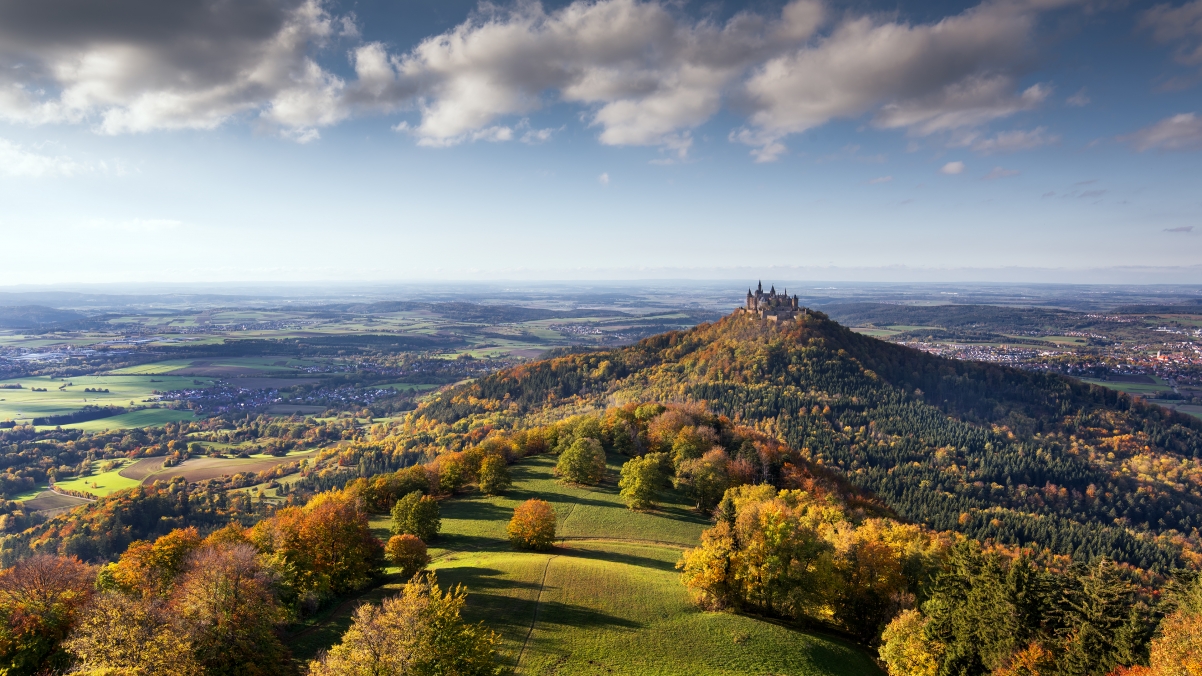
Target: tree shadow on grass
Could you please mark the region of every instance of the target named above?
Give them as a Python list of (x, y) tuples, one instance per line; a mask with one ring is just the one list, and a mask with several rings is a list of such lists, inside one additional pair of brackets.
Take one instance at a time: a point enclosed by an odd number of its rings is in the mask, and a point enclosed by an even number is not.
[(429, 543), (430, 547), (436, 547), (450, 550), (467, 551), (492, 551), (510, 548), (509, 542), (500, 538), (483, 536), (447, 533), (443, 533)]
[(462, 584), (468, 589), (469, 593), (481, 593), (490, 591), (530, 589), (535, 591), (541, 587), (541, 582), (530, 582), (512, 579), (505, 571), (493, 568), (464, 566), (433, 571), (437, 574), (441, 586)]
[(447, 519), (507, 521), (512, 517), (513, 510), (505, 507), (499, 506), (484, 500), (457, 500), (446, 503), (441, 511), (442, 518)]
[(626, 629), (638, 629), (645, 626), (641, 623), (594, 609), (566, 603), (542, 601), (539, 608), (538, 621), (540, 625), (556, 625), (576, 628), (609, 629), (621, 628)]
[(610, 562), (655, 569), (671, 572), (675, 570), (675, 563), (654, 558), (603, 550), (598, 550), (578, 548), (561, 547), (556, 549), (557, 554), (568, 557)]
[(555, 504), (575, 504), (608, 508), (624, 508), (623, 506), (609, 501), (599, 500), (559, 493), (541, 493), (519, 489), (508, 492), (506, 496), (516, 500), (524, 501), (530, 499), (540, 499)]

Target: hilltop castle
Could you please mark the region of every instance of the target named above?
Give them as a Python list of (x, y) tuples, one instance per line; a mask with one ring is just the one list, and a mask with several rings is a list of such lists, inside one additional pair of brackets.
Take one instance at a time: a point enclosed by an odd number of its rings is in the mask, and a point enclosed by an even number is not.
[(800, 318), (808, 313), (808, 309), (800, 306), (798, 296), (794, 295), (790, 297), (785, 290), (778, 294), (773, 285), (767, 293), (762, 288), (762, 282), (759, 282), (754, 293), (748, 288), (745, 307), (739, 308), (738, 312), (754, 314), (760, 318), (775, 321)]

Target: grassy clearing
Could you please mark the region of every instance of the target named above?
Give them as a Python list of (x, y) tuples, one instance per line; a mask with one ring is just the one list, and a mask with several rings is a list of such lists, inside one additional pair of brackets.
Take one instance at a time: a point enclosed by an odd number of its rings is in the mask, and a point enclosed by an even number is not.
[[(850, 644), (751, 617), (698, 611), (674, 568), (684, 548), (695, 545), (707, 523), (673, 494), (653, 513), (634, 513), (621, 504), (615, 483), (618, 458), (611, 459), (609, 481), (599, 487), (568, 487), (553, 480), (554, 457), (537, 457), (512, 466), (514, 486), (506, 496), (490, 497), (474, 493), (442, 502), (442, 533), (430, 550), (435, 559), (431, 566), (443, 585), (462, 584), (470, 591), (465, 614), (470, 621), (483, 621), (503, 636), (503, 660), (518, 674), (618, 674), (667, 676), (701, 674), (796, 674), (800, 676), (880, 675), (867, 653)], [(552, 502), (559, 520), (560, 545), (548, 553), (514, 552), (504, 537), (514, 506), (533, 496)], [(297, 628), (289, 647), (303, 661), (337, 641), (349, 623), (350, 614), (359, 601), (376, 602), (397, 590), (403, 582), (393, 579), (362, 597), (329, 610)], [(389, 518), (380, 516), (372, 522), (378, 536), (388, 538)]]
[(851, 329), (854, 332), (876, 338), (886, 338), (902, 332), (888, 329), (872, 328), (856, 327)]
[(99, 497), (104, 497), (116, 491), (134, 487), (139, 485), (141, 481), (134, 479), (130, 479), (120, 475), (120, 470), (133, 461), (124, 461), (118, 466), (109, 471), (98, 473), (83, 477), (78, 477), (56, 482), (56, 486), (60, 489), (87, 493)]
[(1142, 396), (1166, 392), (1171, 392), (1172, 388), (1167, 385), (1164, 381), (1155, 377), (1156, 383), (1132, 383), (1106, 380), (1088, 379), (1081, 379), (1086, 382), (1121, 391), (1130, 394)]

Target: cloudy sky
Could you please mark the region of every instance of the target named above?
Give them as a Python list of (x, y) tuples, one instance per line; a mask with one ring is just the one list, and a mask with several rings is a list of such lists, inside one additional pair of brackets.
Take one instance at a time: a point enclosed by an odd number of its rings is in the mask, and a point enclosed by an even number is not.
[(575, 3), (443, 0), (109, 0), (0, 0), (0, 285), (123, 281), (374, 280), (485, 278), (557, 279), (744, 276), (775, 272), (789, 278), (1202, 282), (1202, 0), (1161, 4), (1120, 0), (987, 0), (983, 2), (596, 0)]

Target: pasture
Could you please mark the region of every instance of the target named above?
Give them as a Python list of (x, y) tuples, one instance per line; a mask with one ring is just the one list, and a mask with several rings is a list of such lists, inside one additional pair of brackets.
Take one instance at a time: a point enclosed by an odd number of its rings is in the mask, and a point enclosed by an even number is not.
[[(36, 417), (66, 414), (87, 406), (111, 406), (130, 407), (132, 401), (135, 406), (151, 398), (155, 390), (164, 391), (195, 386), (193, 378), (165, 376), (123, 376), (89, 375), (55, 379), (43, 376), (3, 380), (0, 384), (20, 384), (22, 389), (0, 389), (0, 420), (29, 421)], [(85, 389), (100, 390), (90, 392)]]
[[(483, 621), (502, 636), (503, 662), (517, 674), (585, 674), (676, 675), (793, 674), (809, 676), (876, 675), (881, 673), (863, 649), (842, 641), (744, 615), (705, 612), (695, 608), (674, 567), (685, 548), (695, 545), (709, 523), (672, 492), (658, 510), (642, 514), (628, 510), (617, 495), (617, 457), (612, 460), (609, 479), (598, 488), (560, 485), (552, 476), (554, 457), (530, 458), (511, 467), (515, 485), (505, 496), (489, 497), (474, 492), (442, 502), (442, 535), (430, 545), (434, 571), (442, 585), (463, 584), (469, 592), (465, 615), (470, 621)], [(547, 553), (513, 552), (504, 531), (515, 506), (532, 496), (550, 501), (556, 511), (560, 537), (557, 548)], [(309, 620), (289, 640), (293, 653), (303, 662), (339, 639), (357, 602), (379, 600), (399, 589), (402, 581), (395, 580)], [(388, 517), (378, 517), (371, 522), (378, 536), (388, 538)]]
[(133, 462), (128, 460), (108, 471), (91, 474), (87, 476), (75, 477), (56, 482), (57, 487), (64, 490), (87, 493), (99, 497), (104, 497), (116, 491), (136, 487), (141, 481), (123, 476), (120, 471)]
[(63, 429), (77, 429), (91, 432), (160, 426), (170, 422), (177, 422), (195, 419), (193, 414), (186, 410), (162, 409), (141, 409), (116, 416), (78, 423), (63, 425)]

